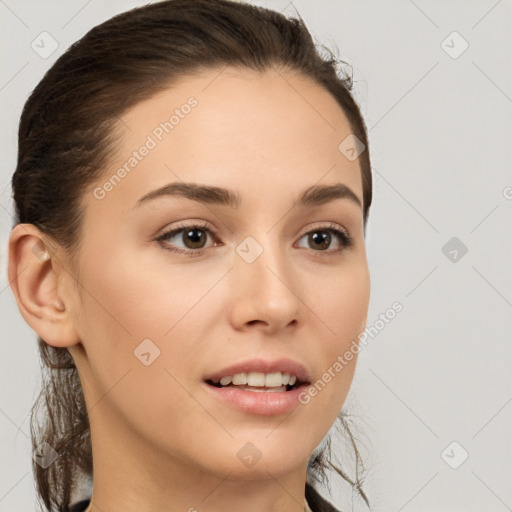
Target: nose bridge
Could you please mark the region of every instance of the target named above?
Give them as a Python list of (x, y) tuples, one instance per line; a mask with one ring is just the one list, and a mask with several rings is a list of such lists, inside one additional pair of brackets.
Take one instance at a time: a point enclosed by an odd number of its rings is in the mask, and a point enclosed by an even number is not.
[(236, 281), (235, 306), (238, 323), (259, 320), (269, 324), (284, 326), (297, 319), (301, 302), (296, 289), (298, 281), (292, 278), (293, 269), (283, 248), (276, 237), (258, 235), (259, 241), (253, 236), (247, 236), (236, 248), (235, 268), (233, 277)]

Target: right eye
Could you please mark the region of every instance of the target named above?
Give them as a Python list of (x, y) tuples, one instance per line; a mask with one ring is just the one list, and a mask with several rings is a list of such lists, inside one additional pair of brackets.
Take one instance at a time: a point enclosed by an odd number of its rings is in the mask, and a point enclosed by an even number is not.
[[(156, 240), (162, 245), (164, 249), (180, 253), (186, 254), (190, 256), (201, 255), (205, 245), (208, 236), (215, 237), (216, 233), (207, 225), (190, 224), (188, 225), (180, 225), (160, 235)], [(184, 246), (176, 248), (176, 241), (170, 242), (175, 238), (183, 243)]]

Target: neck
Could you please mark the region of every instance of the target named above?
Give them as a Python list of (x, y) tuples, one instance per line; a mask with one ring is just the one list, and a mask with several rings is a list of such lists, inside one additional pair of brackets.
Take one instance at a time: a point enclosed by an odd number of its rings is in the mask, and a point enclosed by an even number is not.
[[(264, 458), (247, 471), (235, 457), (233, 467), (201, 467), (191, 461), (179, 458), (180, 453), (165, 455), (138, 435), (123, 428), (122, 422), (118, 422), (119, 429), (101, 429), (99, 425), (91, 425), (91, 437), (94, 463), (92, 500), (86, 512), (139, 512), (146, 509), (155, 512), (172, 512), (176, 511), (197, 512), (203, 510), (210, 512), (224, 512), (228, 510), (242, 510), (246, 512), (304, 512), (305, 508), (305, 493), (307, 461), (291, 471), (284, 473), (277, 468), (264, 466)], [(115, 440), (110, 438), (104, 432), (116, 432)], [(240, 467), (246, 471), (241, 477)]]
[(190, 480), (185, 473), (177, 480), (172, 477), (168, 479), (165, 485), (158, 484), (145, 474), (141, 467), (132, 467), (129, 472), (116, 470), (107, 466), (102, 470), (95, 471), (92, 500), (86, 512), (108, 511), (113, 512), (140, 512), (140, 510), (150, 510), (154, 512), (173, 512), (177, 510), (196, 512), (206, 509), (210, 512), (224, 512), (228, 510), (244, 510), (244, 512), (311, 512), (306, 503), (305, 496), (305, 486), (295, 486), (287, 479), (274, 479), (246, 481), (235, 481), (202, 475)]

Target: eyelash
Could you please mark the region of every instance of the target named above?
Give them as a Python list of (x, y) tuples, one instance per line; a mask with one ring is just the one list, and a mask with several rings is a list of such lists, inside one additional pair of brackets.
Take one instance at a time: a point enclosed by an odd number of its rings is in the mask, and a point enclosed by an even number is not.
[[(192, 249), (185, 250), (183, 249), (171, 248), (163, 240), (171, 238), (183, 231), (187, 229), (192, 230), (198, 229), (204, 231), (214, 238), (217, 238), (217, 232), (205, 224), (199, 224), (182, 224), (177, 226), (157, 237), (155, 241), (160, 243), (163, 248), (172, 252), (186, 255), (190, 257), (201, 256), (206, 249), (200, 249), (196, 250)], [(335, 224), (329, 224), (309, 231), (303, 234), (301, 238), (312, 233), (326, 231), (334, 234), (340, 242), (341, 248), (328, 251), (316, 251), (312, 249), (313, 252), (321, 254), (331, 255), (342, 252), (344, 250), (350, 248), (354, 245), (354, 240), (346, 231), (342, 230)]]

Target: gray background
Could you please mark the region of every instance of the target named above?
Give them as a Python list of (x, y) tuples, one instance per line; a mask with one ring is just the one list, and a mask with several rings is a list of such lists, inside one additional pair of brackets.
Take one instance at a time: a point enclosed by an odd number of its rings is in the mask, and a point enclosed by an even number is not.
[[(386, 1), (254, 1), (293, 16), (297, 9), (318, 41), (339, 49), (339, 56), (354, 65), (355, 94), (368, 124), (374, 176), (374, 202), (366, 235), (373, 289), (367, 325), (371, 325), (397, 300), (404, 308), (360, 353), (357, 371), (345, 407), (350, 414), (367, 470), (364, 486), (375, 511), (512, 511), (512, 381), (510, 377), (512, 310), (512, 169), (512, 70), (511, 66), (512, 8), (511, 0)], [(1, 101), (0, 218), (1, 386), (0, 409), (0, 512), (36, 511), (34, 486), (30, 466), (31, 451), (28, 415), (39, 385), (39, 364), (35, 336), (20, 316), (6, 279), (6, 246), (11, 224), (10, 178), (16, 162), (16, 134), (21, 108), (28, 94), (59, 55), (95, 24), (145, 1), (28, 1), (0, 0)], [(333, 477), (331, 491), (324, 494), (344, 510), (365, 510), (349, 489)], [(43, 59), (30, 45), (45, 30), (59, 43), (57, 51)], [(349, 464), (350, 453), (340, 441), (340, 463)], [(470, 46), (457, 57), (464, 44), (455, 30)]]

